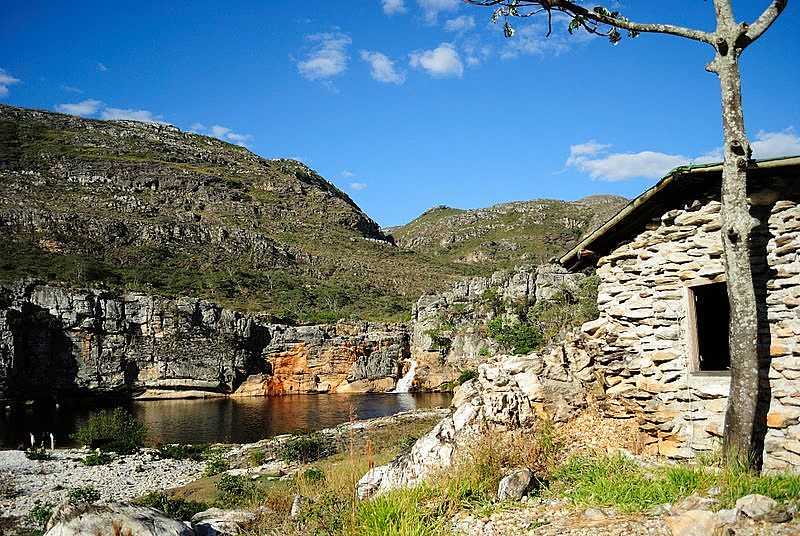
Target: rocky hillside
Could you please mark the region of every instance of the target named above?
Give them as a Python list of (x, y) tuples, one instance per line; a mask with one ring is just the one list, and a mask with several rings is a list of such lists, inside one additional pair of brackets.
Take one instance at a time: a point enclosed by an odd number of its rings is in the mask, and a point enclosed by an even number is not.
[(364, 318), (393, 319), (403, 316), (418, 296), (453, 277), (453, 271), (423, 261), (413, 252), (401, 251), (347, 195), (306, 166), (293, 160), (265, 160), (244, 148), (168, 126), (128, 121), (100, 121), (0, 105), (0, 282), (32, 278), (76, 286), (122, 288), (169, 296), (189, 295), (210, 299), (235, 309), (266, 311), (285, 321), (327, 321), (352, 315)]
[(628, 201), (623, 196), (597, 195), (571, 202), (546, 199), (499, 204), (486, 208), (467, 210), (440, 206), (430, 209), (408, 224), (388, 229), (402, 248), (426, 254), (444, 264), (470, 265), (480, 274), (487, 275), (496, 270), (510, 268), (523, 263), (536, 264), (546, 262), (572, 245), (584, 234), (604, 223)]

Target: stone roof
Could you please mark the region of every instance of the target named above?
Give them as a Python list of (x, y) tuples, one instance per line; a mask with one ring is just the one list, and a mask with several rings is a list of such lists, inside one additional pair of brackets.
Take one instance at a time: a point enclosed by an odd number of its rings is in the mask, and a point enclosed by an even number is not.
[[(645, 225), (669, 207), (677, 202), (695, 199), (698, 193), (713, 188), (718, 191), (721, 183), (722, 163), (682, 166), (672, 170), (656, 184), (631, 201), (607, 222), (587, 235), (575, 246), (558, 259), (559, 263), (570, 271), (578, 270), (594, 264), (597, 260), (615, 248), (621, 243), (632, 238), (642, 231)], [(749, 177), (784, 175), (795, 174), (800, 179), (800, 155), (773, 159), (755, 161), (754, 168), (749, 171)], [(797, 184), (800, 190), (800, 180)]]

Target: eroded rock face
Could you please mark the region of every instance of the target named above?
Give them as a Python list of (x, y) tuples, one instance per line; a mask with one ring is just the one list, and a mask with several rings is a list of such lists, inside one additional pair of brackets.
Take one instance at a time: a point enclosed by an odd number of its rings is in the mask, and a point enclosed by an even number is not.
[(309, 392), (391, 390), (400, 374), (400, 363), (408, 356), (408, 336), (404, 326), (359, 322), (297, 327), (268, 323), (261, 317), (229, 310), (214, 303), (193, 298), (163, 298), (137, 293), (116, 293), (87, 289), (70, 289), (33, 283), (21, 283), (0, 288), (0, 398), (33, 398), (53, 396), (124, 392), (147, 398), (220, 395), (235, 392), (241, 396)]
[(450, 290), (440, 294), (422, 296), (415, 305), (412, 312), (411, 345), (411, 356), (418, 364), (416, 386), (424, 390), (434, 390), (457, 378), (461, 370), (472, 369), (500, 351), (497, 343), (488, 336), (485, 325), (494, 315), (497, 304), (524, 304), (532, 305), (541, 300), (550, 298), (563, 287), (575, 288), (585, 276), (581, 274), (571, 274), (558, 265), (547, 264), (539, 266), (523, 267), (513, 271), (499, 271), (488, 277), (478, 277), (456, 283)]
[(520, 429), (534, 429), (539, 415), (546, 411), (555, 421), (566, 420), (586, 406), (587, 383), (581, 377), (593, 378), (593, 365), (586, 347), (589, 342), (585, 337), (577, 336), (569, 339), (566, 343), (537, 354), (522, 356), (497, 356), (478, 366), (478, 377), (461, 385), (455, 392), (452, 413), (441, 421), (427, 434), (419, 439), (408, 453), (400, 456), (388, 464), (374, 469), (362, 477), (358, 484), (359, 497), (364, 498), (404, 486), (413, 486), (434, 473), (453, 464), (460, 452), (468, 448), (480, 434), (490, 430), (506, 431)]

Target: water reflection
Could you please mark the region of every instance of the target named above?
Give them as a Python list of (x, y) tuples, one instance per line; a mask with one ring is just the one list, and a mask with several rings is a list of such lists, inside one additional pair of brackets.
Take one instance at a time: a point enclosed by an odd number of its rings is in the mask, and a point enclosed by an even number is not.
[(352, 417), (362, 419), (378, 417), (416, 408), (445, 407), (449, 404), (451, 395), (442, 393), (365, 394), (295, 395), (260, 398), (191, 400), (170, 400), (109, 404), (66, 402), (58, 409), (51, 403), (14, 406), (0, 415), (0, 447), (13, 448), (28, 441), (29, 433), (33, 433), (40, 439), (50, 432), (55, 433), (57, 445), (64, 446), (71, 444), (69, 436), (93, 414), (101, 409), (119, 405), (127, 408), (148, 425), (148, 440), (150, 444), (177, 442), (207, 443), (214, 442), (252, 442), (266, 437), (299, 430), (315, 430), (346, 422)]

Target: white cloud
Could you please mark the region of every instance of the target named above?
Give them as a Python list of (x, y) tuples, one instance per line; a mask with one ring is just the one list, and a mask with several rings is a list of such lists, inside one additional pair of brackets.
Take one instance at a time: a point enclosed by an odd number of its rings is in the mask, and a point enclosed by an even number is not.
[(108, 71), (108, 67), (104, 64), (100, 62), (98, 62), (96, 66), (99, 72), (104, 72)]
[(93, 116), (104, 105), (101, 101), (93, 99), (87, 99), (77, 103), (65, 103), (56, 105), (56, 111), (64, 113), (84, 117)]
[(152, 123), (165, 124), (161, 115), (156, 115), (147, 110), (126, 109), (116, 108), (104, 108), (100, 115), (102, 119), (111, 120), (131, 120)]
[(790, 127), (782, 131), (774, 132), (759, 131), (756, 135), (756, 140), (751, 143), (754, 158), (764, 159), (785, 156), (789, 156), (800, 155), (800, 138), (792, 127)]
[[(592, 141), (571, 146), (566, 166), (575, 168), (587, 174), (594, 179), (608, 181), (621, 181), (636, 178), (657, 179), (662, 177), (673, 168), (691, 163), (697, 164), (719, 162), (723, 159), (722, 148), (717, 148), (695, 157), (652, 151), (643, 151), (635, 153), (612, 153), (607, 150), (612, 146)], [(800, 137), (791, 127), (785, 130), (776, 132), (759, 131), (751, 143), (754, 158), (763, 159), (800, 154)]]
[(361, 182), (351, 182), (349, 186), (351, 187), (349, 188), (355, 191), (360, 191), (366, 189), (368, 186), (368, 184)]
[(66, 85), (62, 85), (61, 88), (65, 91), (71, 93), (82, 94), (83, 92), (81, 89), (73, 86)]
[(493, 48), (489, 45), (482, 45), (478, 46), (471, 42), (468, 42), (463, 45), (463, 51), (467, 65), (471, 66), (475, 66), (479, 65), (488, 59), (492, 54)]
[(212, 125), (210, 128), (201, 123), (197, 122), (192, 124), (190, 128), (193, 133), (209, 135), (217, 138), (221, 140), (236, 144), (247, 148), (247, 142), (252, 141), (253, 136), (249, 134), (242, 134), (234, 131), (230, 128), (220, 125)]
[(441, 12), (451, 11), (457, 9), (461, 2), (461, 0), (416, 0), (422, 10), (424, 19), (427, 23), (432, 24), (436, 23), (438, 15)]
[(379, 52), (361, 50), (360, 55), (361, 59), (369, 64), (372, 78), (381, 82), (398, 84), (403, 84), (405, 80), (405, 75), (397, 70), (393, 61), (385, 55)]
[(0, 98), (8, 95), (9, 91), (8, 86), (19, 83), (21, 81), (14, 77), (9, 74), (4, 70), (0, 68)]
[(349, 170), (345, 170), (340, 173), (340, 174), (341, 177), (346, 178), (351, 178), (355, 177), (355, 173)]
[(463, 74), (463, 66), (458, 53), (453, 45), (449, 43), (442, 43), (436, 49), (430, 50), (413, 52), (410, 56), (410, 66), (417, 68), (421, 68), (427, 71), (432, 77), (461, 77)]
[(473, 29), (475, 26), (475, 19), (471, 16), (462, 15), (453, 19), (450, 19), (445, 22), (444, 27), (445, 31), (452, 32), (462, 32)]
[(383, 10), (386, 15), (390, 15), (401, 14), (406, 12), (406, 8), (404, 0), (382, 0), (382, 4)]
[(353, 42), (349, 35), (337, 33), (324, 33), (310, 35), (306, 38), (314, 44), (313, 49), (307, 54), (305, 59), (298, 63), (298, 70), (303, 77), (310, 80), (324, 80), (338, 75), (346, 70), (349, 58), (347, 51), (348, 46)]

